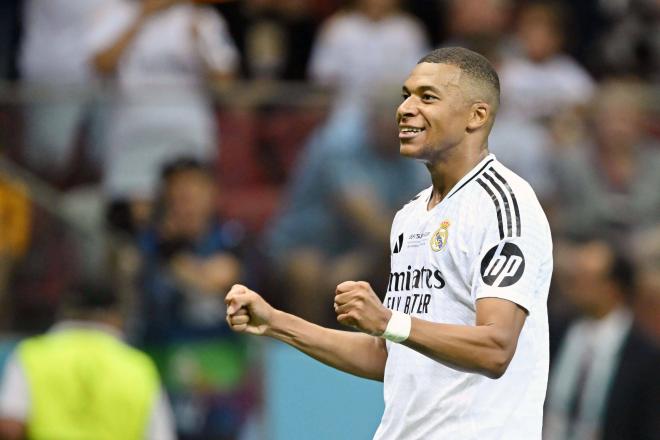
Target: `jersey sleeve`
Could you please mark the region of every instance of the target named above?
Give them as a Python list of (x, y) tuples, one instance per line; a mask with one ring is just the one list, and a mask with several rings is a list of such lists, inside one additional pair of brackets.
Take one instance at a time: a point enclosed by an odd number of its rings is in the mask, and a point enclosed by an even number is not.
[(482, 226), (482, 234), (477, 234), (478, 238), (475, 248), (472, 270), (472, 300), (490, 297), (506, 299), (515, 303), (522, 307), (529, 313), (533, 313), (536, 304), (547, 299), (547, 289), (552, 269), (552, 247), (547, 220), (532, 190), (525, 188), (514, 191), (504, 179), (500, 181), (493, 176), (493, 179), (481, 178), (480, 183), (484, 190), (484, 197), (481, 204), (479, 219)]

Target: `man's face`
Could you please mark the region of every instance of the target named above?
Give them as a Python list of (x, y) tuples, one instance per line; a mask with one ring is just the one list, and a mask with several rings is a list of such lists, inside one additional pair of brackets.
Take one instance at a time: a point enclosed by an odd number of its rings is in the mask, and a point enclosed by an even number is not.
[(574, 262), (569, 269), (569, 284), (565, 290), (565, 295), (582, 311), (588, 313), (593, 310), (597, 310), (604, 301), (611, 301), (609, 294), (611, 287), (608, 272), (612, 262), (612, 252), (606, 244), (598, 241), (594, 241), (586, 244), (577, 246), (573, 249), (571, 258)]
[(599, 104), (593, 113), (594, 126), (597, 139), (602, 144), (614, 147), (619, 151), (636, 145), (644, 135), (644, 128), (643, 130), (644, 119), (643, 115), (639, 108), (631, 97), (619, 95), (617, 96), (612, 95), (599, 100)]
[(181, 172), (171, 177), (166, 187), (165, 197), (168, 220), (172, 222), (183, 232), (188, 231), (193, 233), (204, 227), (213, 214), (215, 209), (213, 184), (210, 178), (202, 172), (192, 170)]
[(400, 153), (404, 156), (431, 162), (461, 142), (465, 136), (470, 113), (470, 106), (464, 97), (460, 84), (461, 69), (455, 66), (435, 63), (420, 63), (415, 67), (403, 86), (403, 94), (404, 100), (398, 108), (396, 117), (399, 129)]
[(562, 45), (562, 35), (560, 29), (557, 29), (552, 19), (551, 12), (546, 10), (541, 6), (529, 10), (523, 13), (519, 21), (517, 34), (522, 43), (524, 49), (530, 59), (535, 62), (541, 62), (551, 57), (560, 52)]

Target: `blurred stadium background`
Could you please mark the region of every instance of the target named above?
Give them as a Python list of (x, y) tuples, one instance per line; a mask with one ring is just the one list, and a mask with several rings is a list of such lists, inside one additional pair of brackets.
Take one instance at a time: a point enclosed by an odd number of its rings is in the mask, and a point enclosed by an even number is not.
[[(440, 45), (463, 45), (489, 56), (501, 75), (503, 104), (490, 141), (490, 150), (533, 185), (550, 219), (555, 243), (555, 273), (549, 300), (552, 358), (546, 438), (559, 438), (567, 392), (582, 393), (571, 371), (582, 369), (577, 350), (566, 342), (581, 324), (594, 325), (618, 313), (625, 322), (612, 330), (621, 341), (604, 362), (610, 366), (599, 392), (582, 397), (582, 404), (602, 409), (596, 414), (577, 416), (598, 435), (574, 438), (606, 438), (610, 411), (629, 406), (641, 436), (616, 438), (658, 438), (659, 432), (642, 437), (646, 415), (658, 414), (658, 372), (627, 365), (656, 365), (660, 327), (660, 2), (654, 0), (525, 1), (521, 0), (239, 0), (208, 4), (155, 0), (5, 0), (0, 5), (0, 330), (3, 360), (21, 339), (47, 330), (55, 322), (62, 297), (78, 278), (110, 277), (119, 291), (127, 341), (148, 353), (157, 364), (172, 405), (181, 439), (308, 439), (369, 438), (377, 425), (382, 407), (381, 385), (337, 374), (272, 341), (238, 338), (225, 328), (222, 299), (230, 284), (241, 281), (261, 292), (272, 304), (333, 327), (331, 300), (335, 284), (346, 279), (367, 279), (382, 290), (388, 273), (389, 227), (395, 210), (429, 182), (422, 165), (398, 159), (394, 120), (401, 82), (423, 52)], [(644, 342), (640, 353), (625, 348), (633, 336)]]

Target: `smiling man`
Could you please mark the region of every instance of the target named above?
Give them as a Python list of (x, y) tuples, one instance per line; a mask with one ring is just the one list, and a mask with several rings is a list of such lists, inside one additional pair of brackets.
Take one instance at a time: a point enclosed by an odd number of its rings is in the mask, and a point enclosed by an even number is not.
[(385, 412), (374, 438), (383, 440), (434, 439), (540, 439), (548, 369), (547, 297), (552, 269), (552, 246), (549, 225), (531, 187), (489, 154), (487, 141), (499, 104), (499, 79), (487, 59), (465, 48), (440, 48), (422, 58), (403, 85), (403, 101), (397, 111), (401, 155), (423, 161), (431, 174), (432, 186), (422, 191), (397, 213), (391, 229), (391, 271), (383, 303), (367, 283), (349, 280), (337, 286), (334, 306), (339, 322), (360, 331), (348, 332), (323, 328), (271, 307), (257, 293), (237, 284), (226, 297), (228, 323), (235, 331), (269, 336), (287, 343), (326, 364), (353, 374), (384, 382)]

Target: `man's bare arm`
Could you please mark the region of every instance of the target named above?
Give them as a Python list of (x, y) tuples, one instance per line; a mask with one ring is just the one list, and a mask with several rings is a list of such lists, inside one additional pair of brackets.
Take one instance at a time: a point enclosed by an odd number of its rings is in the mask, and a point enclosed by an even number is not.
[(382, 381), (387, 354), (384, 340), (375, 336), (359, 333), (335, 330), (322, 327), (304, 320), (296, 316), (274, 309), (258, 294), (240, 285), (235, 285), (227, 295), (225, 301), (227, 305), (227, 320), (232, 330), (251, 334), (268, 336), (286, 343), (325, 364), (345, 372), (365, 378)]
[(515, 352), (519, 335), (526, 317), (526, 312), (515, 303), (497, 298), (485, 298), (477, 301), (477, 317), (475, 326), (454, 325), (431, 322), (413, 318), (410, 336), (403, 344), (435, 360), (456, 369), (480, 373), (491, 378), (498, 378), (504, 374)]
[[(493, 378), (500, 377), (505, 371), (515, 352), (518, 339), (526, 317), (526, 311), (513, 302), (497, 298), (485, 298), (477, 301), (476, 325), (458, 325), (435, 323), (413, 318), (410, 335), (403, 344), (437, 361), (456, 369), (478, 373)], [(368, 283), (348, 281), (339, 285), (335, 299), (337, 318), (340, 323), (350, 326), (372, 335), (382, 335), (393, 312), (382, 305)]]

